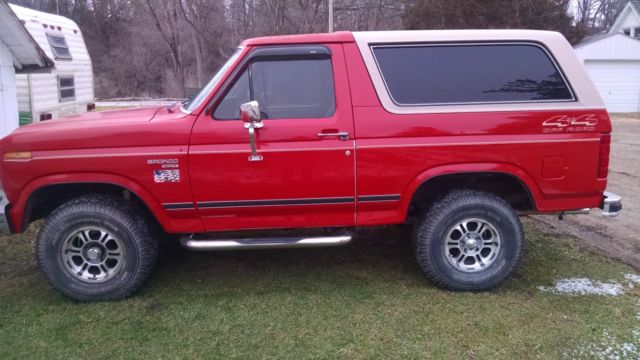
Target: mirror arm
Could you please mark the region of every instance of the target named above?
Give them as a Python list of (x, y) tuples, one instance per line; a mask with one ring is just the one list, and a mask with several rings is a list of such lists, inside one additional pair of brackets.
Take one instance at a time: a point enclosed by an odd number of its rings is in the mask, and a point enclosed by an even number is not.
[(248, 130), (250, 139), (251, 151), (251, 156), (249, 156), (249, 161), (262, 161), (263, 157), (257, 153), (256, 134), (256, 129), (262, 128), (264, 125), (261, 119), (261, 114), (259, 104), (258, 102), (254, 100), (240, 105), (240, 117), (244, 123), (244, 127)]
[(251, 154), (248, 159), (250, 161), (261, 161), (263, 160), (263, 156), (258, 154), (257, 151), (256, 139), (255, 128), (260, 128), (257, 126), (258, 124), (262, 125), (262, 123), (249, 123), (244, 126), (248, 129), (250, 139), (251, 149)]

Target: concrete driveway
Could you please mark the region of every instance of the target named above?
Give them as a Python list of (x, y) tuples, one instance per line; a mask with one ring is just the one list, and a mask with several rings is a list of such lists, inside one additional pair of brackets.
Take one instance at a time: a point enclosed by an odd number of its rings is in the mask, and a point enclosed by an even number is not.
[(553, 233), (568, 234), (575, 236), (583, 240), (585, 245), (612, 258), (622, 260), (640, 271), (640, 114), (614, 114), (612, 118), (613, 131), (612, 138), (612, 147), (608, 186), (608, 190), (621, 196), (623, 203), (622, 213), (617, 218), (602, 218), (599, 209), (592, 210), (589, 215), (568, 215), (562, 222), (555, 216), (532, 216), (533, 222), (541, 231)]

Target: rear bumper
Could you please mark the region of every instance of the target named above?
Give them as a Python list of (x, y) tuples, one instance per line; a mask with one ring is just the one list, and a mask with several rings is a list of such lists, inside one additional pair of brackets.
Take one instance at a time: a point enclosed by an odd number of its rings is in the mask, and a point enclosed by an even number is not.
[(602, 211), (602, 215), (606, 217), (613, 217), (618, 216), (622, 209), (621, 197), (611, 192), (605, 191), (603, 195), (603, 199), (599, 207)]
[(0, 189), (0, 234), (12, 234), (9, 224), (9, 220), (6, 211), (8, 207), (9, 203), (3, 190)]

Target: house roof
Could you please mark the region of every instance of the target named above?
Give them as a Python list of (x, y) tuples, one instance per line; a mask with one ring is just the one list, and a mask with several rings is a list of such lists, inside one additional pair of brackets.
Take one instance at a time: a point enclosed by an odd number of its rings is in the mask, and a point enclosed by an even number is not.
[(21, 69), (26, 66), (47, 67), (51, 67), (55, 64), (45, 53), (43, 49), (39, 46), (20, 21), (13, 11), (4, 0), (0, 0), (0, 39), (9, 49), (13, 55), (15, 68)]
[(596, 42), (602, 40), (612, 37), (617, 36), (623, 36), (628, 39), (637, 42), (640, 46), (640, 39), (627, 36), (620, 33), (607, 33), (605, 34), (598, 34), (585, 37), (582, 41), (575, 45), (574, 48), (577, 48), (585, 46)]
[(596, 34), (584, 37), (580, 42), (574, 45), (574, 48), (578, 48), (603, 39), (616, 35), (618, 33), (599, 33), (601, 34)]
[(640, 0), (630, 0), (627, 2), (623, 2), (619, 10), (614, 22), (607, 32), (611, 33), (620, 32), (620, 26), (624, 18), (629, 12), (634, 13), (636, 17), (640, 18)]
[(618, 61), (636, 61), (640, 60), (640, 40), (627, 36), (622, 33), (615, 33), (602, 36), (595, 36), (575, 46), (574, 51), (579, 58), (585, 61), (597, 60)]
[(8, 4), (20, 19), (36, 20), (41, 23), (46, 22), (50, 24), (54, 22), (57, 25), (62, 25), (67, 26), (71, 28), (77, 28), (78, 26), (74, 21), (69, 18), (63, 16), (36, 10), (26, 7), (13, 4)]

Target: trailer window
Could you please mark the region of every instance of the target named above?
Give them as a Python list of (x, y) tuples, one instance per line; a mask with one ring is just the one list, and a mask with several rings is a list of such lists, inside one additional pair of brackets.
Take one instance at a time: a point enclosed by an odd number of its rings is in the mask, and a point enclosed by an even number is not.
[(55, 59), (66, 59), (70, 60), (72, 57), (70, 52), (69, 47), (64, 36), (60, 35), (46, 34), (48, 40), (52, 49)]
[(75, 98), (75, 85), (73, 76), (58, 76), (58, 80), (59, 96), (60, 101), (71, 100)]

